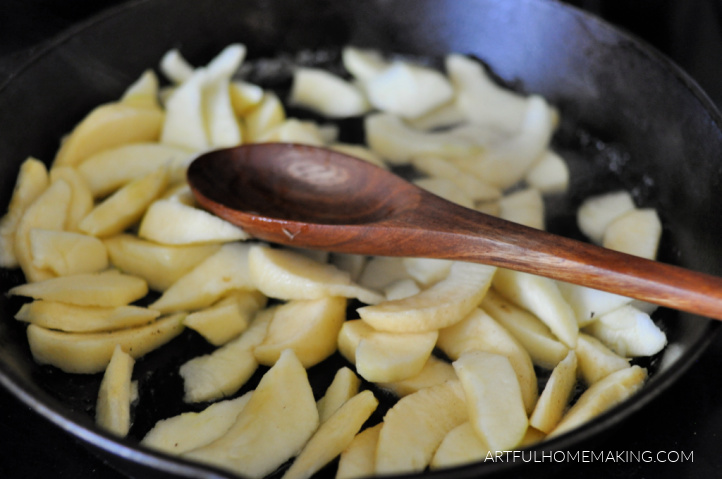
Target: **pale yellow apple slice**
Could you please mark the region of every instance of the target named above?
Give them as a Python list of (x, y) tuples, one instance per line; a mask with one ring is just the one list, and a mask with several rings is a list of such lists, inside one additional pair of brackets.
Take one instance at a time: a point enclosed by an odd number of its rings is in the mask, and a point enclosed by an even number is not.
[(558, 340), (552, 333), (548, 326), (531, 313), (515, 305), (500, 295), (492, 288), (487, 293), (481, 304), (481, 308), (502, 325), (505, 329), (511, 333), (528, 352), (534, 365), (551, 370), (567, 355), (569, 348)]
[(443, 158), (466, 157), (472, 156), (482, 153), (484, 148), (477, 142), (455, 135), (451, 132), (426, 132), (414, 129), (405, 124), (401, 118), (388, 113), (371, 113), (364, 118), (366, 137), (368, 146), (392, 165), (409, 164), (412, 158), (427, 155), (439, 156)]
[(305, 67), (300, 67), (294, 70), (291, 90), (289, 96), (289, 104), (311, 110), (328, 118), (343, 118), (363, 115), (369, 108), (369, 103), (362, 91), (354, 84), (324, 69)]
[(380, 382), (376, 384), (383, 389), (391, 392), (399, 397), (406, 396), (424, 388), (438, 385), (450, 380), (457, 378), (452, 365), (448, 362), (431, 355), (420, 372), (415, 375), (403, 380), (392, 382)]
[(174, 48), (169, 50), (164, 54), (159, 63), (159, 68), (163, 75), (171, 81), (177, 84), (185, 82), (192, 76), (194, 68), (182, 55), (179, 50)]
[(262, 292), (268, 296), (284, 300), (301, 299), (317, 299), (328, 296), (339, 296), (349, 298), (356, 298), (365, 303), (373, 304), (380, 302), (383, 298), (380, 294), (360, 286), (352, 281), (349, 274), (330, 264), (320, 263), (297, 252), (285, 249), (275, 248), (259, 245), (250, 246), (248, 261), (250, 277), (253, 284)]
[(566, 357), (555, 367), (542, 392), (535, 408), (529, 419), (529, 425), (544, 433), (548, 433), (554, 429), (561, 419), (568, 405), (572, 395), (577, 378), (576, 365), (577, 367), (577, 359), (574, 351), (570, 351)]
[(322, 423), (282, 477), (284, 479), (308, 479), (344, 451), (352, 441), (361, 428), (378, 406), (378, 401), (370, 390), (364, 390), (348, 400), (326, 421)]
[(270, 324), (263, 342), (254, 348), (254, 353), (259, 363), (270, 366), (276, 362), (284, 350), (291, 349), (302, 364), (307, 368), (314, 366), (329, 357), (336, 351), (337, 339), (340, 329), (346, 318), (346, 298), (338, 297), (328, 297), (312, 300), (292, 300), (278, 307)]
[(518, 131), (526, 113), (527, 105), (527, 98), (495, 83), (491, 78), (480, 62), (466, 56), (458, 54), (451, 54), (446, 57), (445, 62), (446, 71), (456, 91), (456, 104), (469, 121), (493, 129), (497, 129), (507, 133)]
[(575, 314), (578, 324), (580, 328), (589, 324), (602, 315), (628, 304), (632, 302), (632, 298), (595, 289), (579, 285), (558, 281), (557, 285), (563, 297), (572, 308)]
[(479, 304), (488, 290), (496, 271), (496, 267), (464, 262), (454, 262), (447, 277), (416, 295), (399, 300), (385, 302), (375, 305), (362, 307), (357, 310), (361, 318), (377, 330), (395, 332), (421, 332), (434, 331), (451, 325), (461, 320)]
[(375, 468), (375, 457), (379, 434), (383, 423), (380, 423), (374, 426), (369, 427), (358, 433), (344, 451), (340, 455), (335, 479), (354, 479), (373, 476)]
[(550, 433), (548, 437), (557, 436), (578, 427), (608, 410), (635, 394), (643, 385), (647, 377), (647, 370), (636, 365), (615, 372), (589, 387), (579, 398), (564, 416), (557, 426)]
[(80, 306), (56, 301), (36, 300), (22, 306), (15, 316), (16, 319), (49, 329), (70, 332), (94, 332), (111, 331), (140, 326), (149, 323), (157, 318), (161, 313), (143, 307), (130, 305), (111, 307), (89, 306)]
[(127, 105), (146, 108), (156, 109), (160, 109), (159, 98), (159, 83), (158, 78), (152, 69), (148, 69), (143, 72), (138, 79), (127, 88), (121, 97), (120, 102)]
[(31, 230), (37, 228), (52, 230), (63, 230), (72, 194), (72, 190), (65, 180), (57, 180), (48, 186), (24, 211), (16, 226), (13, 244), (15, 249), (15, 257), (24, 274), (27, 281), (31, 282), (45, 280), (55, 276), (49, 270), (34, 268), (29, 234)]
[(368, 98), (369, 103), (377, 110), (394, 114), (406, 119), (417, 118), (452, 100), (455, 91), (448, 79), (438, 70), (404, 61), (394, 61), (385, 69), (364, 82), (364, 90)]
[(210, 443), (217, 439), (227, 432), (234, 423), (242, 410), (251, 398), (252, 392), (249, 392), (237, 398), (221, 401), (212, 404), (198, 412), (187, 412), (165, 419), (159, 420), (140, 442), (141, 445), (172, 454), (179, 455)]
[(420, 130), (428, 131), (445, 129), (467, 123), (467, 119), (454, 100), (452, 100), (434, 109), (419, 117), (407, 120), (408, 123), (414, 128)]
[(342, 367), (337, 370), (331, 383), (326, 390), (323, 396), (317, 402), (317, 406), (319, 413), (320, 423), (324, 422), (347, 401), (358, 393), (361, 382), (360, 378), (348, 367)]
[(544, 201), (539, 190), (532, 188), (525, 188), (508, 194), (502, 197), (498, 202), (500, 210), (499, 217), (505, 220), (542, 230), (545, 230), (545, 216)]
[(168, 168), (170, 176), (169, 183), (175, 183), (184, 179), (186, 167), (195, 155), (189, 150), (160, 143), (146, 142), (122, 145), (116, 148), (105, 150), (90, 157), (77, 167), (77, 171), (85, 180), (94, 198), (107, 196), (126, 184), (161, 168)]
[(145, 279), (152, 290), (163, 292), (196, 266), (219, 250), (222, 245), (216, 244), (178, 245), (164, 245), (142, 239), (130, 234), (121, 234), (103, 239), (112, 265), (125, 272)]
[(16, 229), (25, 211), (47, 187), (49, 180), (46, 165), (33, 157), (28, 157), (21, 165), (10, 200), (7, 212), (0, 220), (0, 267), (13, 268), (19, 266), (15, 252), (15, 235)]
[(253, 290), (238, 290), (230, 293), (225, 297), (207, 308), (189, 314), (184, 321), (185, 326), (196, 331), (213, 345), (220, 346), (235, 338), (247, 329), (255, 313), (266, 305), (267, 298), (257, 291)]
[(622, 357), (615, 353), (596, 338), (584, 333), (580, 333), (578, 342), (575, 352), (577, 356), (578, 365), (577, 367), (579, 377), (588, 385), (594, 384), (605, 377), (619, 370), (627, 368), (630, 366), (628, 359)]
[(71, 199), (68, 208), (65, 224), (65, 229), (69, 231), (78, 231), (78, 225), (82, 220), (93, 208), (93, 196), (86, 182), (74, 167), (63, 166), (61, 167), (55, 167), (50, 170), (50, 181), (52, 182), (62, 178), (71, 188)]
[(586, 327), (585, 331), (600, 340), (608, 347), (621, 356), (626, 357), (652, 356), (662, 350), (667, 343), (666, 335), (654, 322), (648, 314), (631, 305), (626, 305), (601, 316)]
[(257, 85), (245, 81), (232, 79), (229, 88), (231, 99), (231, 103), (236, 115), (240, 117), (246, 114), (260, 103), (264, 94), (263, 88)]
[(257, 138), (257, 142), (280, 142), (306, 144), (316, 146), (324, 146), (325, 142), (322, 132), (318, 125), (311, 121), (304, 121), (294, 118), (289, 118), (269, 129)]
[(40, 269), (48, 269), (58, 276), (87, 273), (93, 273), (102, 271), (108, 268), (109, 262), (106, 248), (102, 241), (92, 236), (66, 231), (39, 229), (32, 229), (29, 233), (31, 252), (34, 267)]
[(602, 244), (604, 233), (611, 222), (618, 217), (635, 208), (634, 200), (629, 192), (620, 190), (592, 196), (584, 200), (577, 211), (577, 224), (581, 231), (593, 242), (597, 244)]
[[(318, 414), (312, 390), (305, 370), (292, 351), (287, 350), (271, 369), (266, 372), (246, 405), (231, 428), (220, 438), (202, 447), (186, 452), (182, 457), (214, 465), (249, 478), (261, 478), (271, 473), (290, 458), (298, 454), (316, 430), (319, 424)], [(293, 427), (287, 428), (290, 423)]]
[(195, 151), (202, 151), (209, 148), (210, 144), (204, 120), (203, 89), (204, 85), (207, 81), (207, 71), (203, 67), (193, 71), (192, 75), (175, 88), (165, 102), (165, 108), (166, 114), (158, 138), (161, 143)]
[(403, 258), (399, 257), (394, 257), (374, 256), (367, 261), (358, 279), (358, 283), (362, 286), (369, 289), (377, 291), (382, 291), (389, 285), (399, 280), (409, 279), (411, 277), (403, 263)]
[(551, 149), (547, 149), (540, 159), (528, 170), (524, 179), (529, 186), (538, 190), (544, 194), (560, 194), (566, 192), (569, 186), (570, 173), (568, 164), (562, 157)]
[(413, 166), (422, 173), (428, 176), (447, 179), (452, 181), (456, 186), (475, 202), (496, 200), (501, 198), (502, 194), (500, 189), (486, 182), (475, 176), (468, 174), (452, 162), (446, 159), (440, 157), (424, 155), (412, 159)]
[(394, 333), (377, 331), (361, 320), (349, 320), (344, 322), (338, 335), (338, 348), (342, 355), (355, 364), (357, 372), (368, 381), (385, 383), (399, 381), (412, 377), (420, 373), (428, 360), (435, 345), (438, 335), (437, 331), (418, 333)]
[(574, 312), (562, 295), (556, 282), (548, 278), (510, 270), (500, 267), (494, 278), (493, 285), (496, 290), (507, 299), (534, 314), (547, 325), (555, 336), (566, 345), (572, 348), (575, 346), (579, 330)]
[(511, 364), (506, 356), (482, 351), (470, 351), (463, 354), (453, 364), (464, 391), (468, 408), (469, 419), (474, 429), (492, 451), (504, 451), (514, 449), (523, 438), (528, 426), (528, 420), (518, 380)]
[(148, 208), (140, 224), (138, 235), (142, 238), (154, 241), (163, 244), (180, 244), (216, 243), (227, 242), (249, 239), (249, 235), (238, 227), (201, 209), (186, 205), (180, 202), (167, 199), (161, 199), (153, 202)]
[(467, 407), (464, 393), (458, 380), (454, 380), (440, 385), (422, 389), (399, 400), (385, 415), (379, 437), (376, 451), (375, 466), (376, 475), (421, 472), (428, 466), (436, 449), (449, 431), (468, 419)]
[(417, 294), (421, 292), (421, 289), (415, 281), (410, 279), (396, 281), (388, 285), (383, 291), (384, 295), (387, 300), (394, 300), (403, 299)]
[(119, 234), (137, 223), (144, 215), (148, 207), (166, 188), (169, 178), (169, 171), (165, 168), (161, 168), (142, 177), (132, 181), (119, 189), (92, 209), (82, 220), (78, 227), (80, 231), (94, 236), (105, 237)]
[(452, 326), (440, 330), (437, 345), (451, 360), (457, 360), (466, 353), (477, 350), (498, 354), (507, 357), (517, 377), (522, 395), (525, 411), (530, 414), (537, 402), (538, 392), (537, 378), (530, 355), (519, 342), (507, 330), (481, 309), (475, 309), (466, 318)]
[(164, 112), (159, 108), (140, 107), (122, 103), (108, 103), (97, 107), (88, 114), (73, 130), (64, 140), (53, 162), (53, 166), (77, 165), (98, 152), (125, 144), (138, 142), (155, 141), (159, 138), (164, 118)]
[(249, 275), (249, 252), (251, 248), (250, 244), (240, 243), (226, 243), (218, 251), (204, 260), (170, 286), (150, 307), (162, 312), (167, 312), (184, 310), (189, 311), (203, 308), (211, 305), (230, 291), (238, 289), (254, 290), (255, 286)]
[(470, 421), (465, 421), (448, 432), (435, 452), (429, 466), (433, 470), (448, 467), (452, 467), (484, 460), (491, 451), (489, 447), (475, 430)]
[(134, 358), (140, 357), (168, 342), (183, 330), (182, 319), (184, 314), (177, 314), (157, 319), (147, 325), (108, 332), (90, 333), (69, 333), (51, 330), (30, 324), (27, 329), (28, 340), (34, 360), (40, 364), (50, 364), (68, 373), (89, 374), (103, 371), (107, 366), (118, 344)]
[(209, 74), (203, 89), (203, 111), (206, 130), (208, 134), (209, 146), (214, 148), (229, 147), (240, 144), (242, 140), (242, 132), (232, 102), (230, 90), (230, 77), (238, 68), (244, 59), (246, 51), (245, 46), (238, 44), (232, 44), (225, 48), (207, 67)]
[(8, 294), (31, 297), (37, 299), (66, 302), (71, 304), (89, 306), (120, 306), (129, 304), (145, 296), (148, 291), (146, 282), (142, 279), (134, 276), (112, 272), (81, 274), (53, 278), (39, 282), (22, 284), (11, 289)]
[(221, 398), (230, 396), (235, 393), (244, 385), (257, 369), (259, 365), (252, 350), (262, 341), (265, 336), (267, 328), (273, 316), (273, 307), (262, 311), (257, 314), (246, 331), (235, 339), (208, 354), (194, 358), (181, 365), (179, 372), (184, 381), (184, 400), (190, 403), (215, 400)]
[(135, 360), (118, 345), (114, 349), (113, 353), (103, 376), (100, 386), (96, 404), (96, 411), (95, 422), (101, 428), (120, 437), (125, 437), (130, 429), (131, 421), (130, 415), (131, 397), (131, 378)]
[(262, 99), (257, 105), (245, 114), (243, 118), (244, 122), (243, 135), (244, 141), (250, 143), (256, 142), (269, 131), (286, 120), (286, 115), (284, 107), (281, 101), (276, 94), (270, 91), (265, 91)]
[(612, 221), (605, 230), (602, 245), (606, 248), (649, 259), (656, 259), (657, 253), (662, 232), (662, 225), (656, 210), (652, 208), (642, 208), (629, 211)]
[(379, 74), (387, 68), (389, 64), (377, 50), (361, 48), (353, 46), (345, 46), (342, 50), (342, 62), (346, 70), (358, 80), (365, 81), (370, 79)]

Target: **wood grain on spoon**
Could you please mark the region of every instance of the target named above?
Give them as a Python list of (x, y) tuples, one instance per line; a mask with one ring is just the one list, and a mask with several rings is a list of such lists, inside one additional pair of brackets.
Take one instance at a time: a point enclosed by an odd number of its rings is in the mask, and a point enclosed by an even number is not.
[(393, 173), (361, 160), (326, 149), (301, 145), (269, 143), (247, 145), (206, 153), (192, 163), (188, 171), (188, 180), (200, 206), (241, 227), (254, 237), (279, 244), (356, 254), (439, 258), (483, 263), (534, 274), (610, 292), (717, 319), (722, 319), (722, 278), (614, 251), (520, 225), (456, 205), (417, 187)]

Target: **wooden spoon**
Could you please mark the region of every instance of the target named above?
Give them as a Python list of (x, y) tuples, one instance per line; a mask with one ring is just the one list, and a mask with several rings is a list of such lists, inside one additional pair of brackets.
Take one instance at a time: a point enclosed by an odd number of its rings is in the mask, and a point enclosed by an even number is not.
[(202, 207), (242, 228), (256, 238), (292, 246), (369, 255), (441, 258), (489, 264), (582, 285), (717, 319), (722, 319), (722, 278), (712, 276), (602, 248), (503, 220), (454, 204), (421, 189), (385, 169), (334, 151), (308, 146), (278, 143), (268, 143), (243, 146), (209, 152), (199, 157), (189, 166), (188, 179), (194, 194)]

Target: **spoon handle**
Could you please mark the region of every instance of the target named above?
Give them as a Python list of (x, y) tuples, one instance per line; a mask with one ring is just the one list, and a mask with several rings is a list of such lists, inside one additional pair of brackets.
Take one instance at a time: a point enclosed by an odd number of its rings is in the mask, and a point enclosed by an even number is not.
[(387, 254), (441, 258), (478, 262), (538, 275), (614, 293), (716, 319), (722, 319), (722, 278), (619, 252), (534, 229), (461, 207), (450, 208), (448, 202), (431, 195), (425, 195), (412, 212), (390, 219), (385, 228), (384, 242), (387, 246)]

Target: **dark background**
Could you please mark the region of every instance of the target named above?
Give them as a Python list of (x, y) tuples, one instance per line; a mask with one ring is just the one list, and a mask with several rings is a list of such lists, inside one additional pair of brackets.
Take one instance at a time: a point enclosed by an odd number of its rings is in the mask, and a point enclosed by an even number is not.
[[(616, 463), (568, 464), (557, 477), (616, 478), (651, 478), (722, 477), (722, 408), (722, 337), (718, 336), (711, 346), (675, 385), (593, 447), (595, 451), (680, 451), (693, 454), (693, 462), (677, 463)], [(570, 4), (590, 11), (651, 44), (670, 57), (696, 80), (716, 104), (722, 107), (722, 0), (569, 0)], [(116, 479), (129, 477), (116, 471), (95, 456), (75, 439), (38, 416), (5, 391), (0, 389), (0, 478), (91, 478)], [(0, 82), (57, 33), (95, 13), (122, 1), (76, 0), (0, 0)]]

